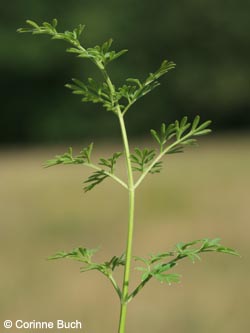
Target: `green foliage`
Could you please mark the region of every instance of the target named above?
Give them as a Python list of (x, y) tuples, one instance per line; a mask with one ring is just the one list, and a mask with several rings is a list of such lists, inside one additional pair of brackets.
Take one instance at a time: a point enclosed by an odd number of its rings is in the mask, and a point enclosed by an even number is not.
[(179, 282), (180, 280), (180, 275), (178, 274), (173, 274), (165, 273), (177, 264), (175, 262), (163, 263), (159, 263), (155, 265), (152, 268), (151, 264), (152, 264), (151, 260), (146, 260), (142, 258), (137, 257), (137, 260), (139, 260), (143, 261), (146, 265), (146, 267), (136, 267), (136, 269), (143, 272), (141, 279), (143, 282), (150, 279), (151, 277), (155, 277), (158, 281), (163, 282), (170, 284), (173, 282)]
[(222, 246), (220, 243), (220, 238), (212, 239), (204, 238), (206, 239), (197, 240), (187, 243), (178, 243), (176, 246), (176, 251), (178, 255), (179, 258), (182, 258), (187, 257), (194, 263), (196, 259), (200, 260), (200, 256), (199, 255), (200, 253), (209, 252), (217, 252), (229, 254), (239, 256), (239, 254), (233, 249), (226, 247)]
[(120, 266), (124, 266), (125, 264), (125, 255), (124, 253), (119, 257), (115, 256), (111, 258), (111, 260), (105, 263), (107, 267), (109, 267), (112, 271), (116, 270), (114, 269)]
[(23, 33), (41, 34), (45, 34), (50, 35), (52, 39), (63, 40), (69, 43), (74, 46), (65, 50), (68, 52), (77, 54), (78, 57), (83, 58), (87, 58), (94, 62), (100, 69), (104, 69), (107, 64), (123, 55), (128, 50), (122, 50), (118, 52), (110, 50), (113, 41), (114, 40), (110, 39), (102, 44), (91, 48), (84, 48), (82, 47), (79, 39), (84, 31), (85, 26), (80, 24), (79, 26), (72, 31), (58, 32), (56, 28), (58, 23), (56, 19), (52, 19), (52, 23), (45, 22), (40, 25), (33, 21), (29, 20), (25, 21), (31, 28), (21, 28), (16, 31)]
[(125, 109), (124, 114), (125, 114), (129, 107), (133, 104), (139, 99), (149, 93), (159, 85), (158, 79), (172, 69), (175, 68), (175, 64), (170, 61), (164, 60), (161, 65), (159, 69), (154, 73), (150, 73), (148, 77), (142, 82), (138, 79), (133, 78), (129, 78), (126, 80), (130, 85), (125, 84), (121, 87), (118, 90), (117, 96), (117, 100), (124, 99), (127, 101), (127, 104), (125, 105), (122, 104), (122, 109)]
[[(56, 155), (55, 158), (49, 160), (45, 162), (44, 166), (49, 167), (61, 164), (82, 164), (91, 168), (95, 169), (96, 171), (92, 173), (84, 183), (89, 184), (84, 187), (85, 192), (89, 191), (108, 177), (111, 177), (117, 180), (119, 180), (114, 176), (115, 166), (118, 159), (122, 154), (121, 152), (117, 152), (112, 155), (112, 157), (107, 159), (101, 158), (100, 159), (98, 164), (106, 168), (104, 169), (99, 167), (91, 162), (91, 155), (93, 148), (93, 142), (87, 147), (82, 149), (78, 155), (73, 156), (73, 149), (70, 147), (67, 152), (61, 155)], [(123, 182), (120, 180), (121, 184)]]
[[(145, 284), (153, 277), (157, 279), (158, 281), (163, 282), (170, 284), (173, 282), (180, 282), (180, 275), (175, 273), (165, 273), (177, 265), (178, 261), (185, 258), (189, 258), (194, 264), (196, 260), (201, 260), (200, 254), (206, 252), (217, 252), (224, 253), (232, 255), (239, 256), (239, 254), (233, 249), (225, 247), (220, 244), (220, 238), (211, 239), (207, 238), (186, 243), (177, 243), (173, 251), (167, 252), (159, 253), (155, 255), (150, 255), (149, 258), (135, 257), (134, 256), (135, 260), (143, 262), (145, 266), (143, 267), (136, 267), (136, 269), (143, 272), (141, 279), (142, 281), (139, 285), (130, 296), (133, 298)], [(167, 262), (165, 261), (170, 257), (174, 257)]]
[[(133, 170), (135, 171), (139, 171), (143, 173), (146, 169), (149, 163), (154, 159), (156, 155), (156, 151), (153, 149), (148, 150), (150, 149), (145, 148), (142, 150), (138, 148), (135, 148), (135, 153), (130, 156), (131, 161), (133, 164)], [(161, 172), (160, 171), (162, 166), (162, 162), (155, 162), (157, 163), (153, 164), (149, 172), (150, 173), (152, 174)]]
[(107, 64), (118, 58), (127, 52), (127, 50), (125, 49), (118, 52), (114, 51), (110, 51), (110, 48), (114, 40), (110, 39), (109, 40), (105, 42), (101, 45), (100, 46), (98, 45), (92, 48), (88, 48), (85, 50), (80, 50), (76, 48), (71, 48), (67, 49), (67, 52), (74, 53), (75, 53), (81, 58), (87, 58), (91, 60), (93, 60), (102, 68), (106, 67)]
[[(88, 84), (85, 84), (79, 80), (73, 78), (72, 80), (74, 84), (68, 84), (65, 86), (72, 90), (74, 94), (83, 95), (82, 101), (85, 102), (101, 103), (106, 110), (116, 112), (115, 103), (119, 103), (120, 108), (126, 113), (129, 108), (139, 99), (150, 92), (160, 84), (157, 80), (163, 75), (176, 66), (173, 62), (168, 62), (166, 59), (161, 65), (159, 69), (154, 73), (150, 73), (146, 80), (142, 82), (138, 79), (128, 78), (126, 81), (130, 83), (130, 85), (125, 84), (116, 91), (110, 91), (109, 86), (106, 82), (99, 83), (92, 79), (93, 78), (88, 78)], [(99, 58), (98, 53), (94, 53), (93, 58), (96, 63), (100, 62)], [(102, 59), (102, 67), (100, 68), (105, 68), (107, 63)], [(116, 54), (121, 55), (126, 52), (120, 52)], [(101, 47), (96, 46), (96, 48), (101, 49)], [(125, 104), (122, 103), (125, 99)], [(116, 56), (113, 60), (117, 58)]]
[(99, 83), (94, 80), (95, 79), (89, 78), (88, 79), (88, 84), (85, 84), (79, 80), (75, 79), (72, 79), (72, 80), (74, 84), (68, 84), (65, 86), (72, 90), (73, 94), (81, 95), (85, 96), (82, 99), (83, 102), (101, 103), (106, 110), (109, 111), (113, 111), (113, 103), (111, 95), (110, 97), (110, 92), (108, 87), (106, 83)]
[[(211, 129), (206, 128), (211, 124), (211, 121), (207, 121), (201, 124), (200, 124), (200, 116), (197, 115), (194, 119), (192, 123), (188, 122), (188, 117), (183, 117), (181, 121), (176, 120), (175, 122), (168, 125), (162, 124), (159, 133), (155, 130), (151, 129), (151, 134), (156, 141), (160, 147), (160, 152), (163, 153), (169, 154), (182, 152), (184, 147), (185, 146), (192, 145), (196, 144), (197, 140), (193, 137), (208, 134), (211, 132)], [(173, 138), (175, 139), (174, 144), (171, 145), (170, 148), (166, 148), (166, 143)]]
[[(200, 124), (200, 117), (196, 116), (193, 122), (188, 122), (187, 116), (168, 125), (162, 124), (159, 132), (151, 129), (151, 134), (159, 146), (159, 150), (146, 148), (142, 149), (135, 148), (134, 153), (130, 153), (130, 148), (124, 118), (127, 111), (137, 100), (147, 94), (159, 85), (158, 79), (176, 66), (173, 62), (163, 61), (160, 67), (156, 72), (152, 73), (142, 82), (138, 79), (130, 78), (126, 80), (128, 83), (117, 89), (111, 80), (106, 68), (107, 64), (124, 54), (126, 50), (118, 52), (110, 50), (112, 43), (112, 38), (101, 45), (86, 49), (81, 44), (79, 39), (85, 26), (80, 25), (71, 32), (67, 31), (60, 33), (56, 30), (57, 21), (53, 20), (51, 24), (46, 22), (40, 26), (31, 20), (26, 22), (32, 27), (28, 29), (19, 29), (19, 32), (30, 32), (34, 34), (46, 34), (51, 35), (53, 39), (62, 39), (74, 46), (66, 50), (72, 53), (76, 53), (78, 57), (89, 59), (96, 65), (104, 80), (99, 83), (89, 77), (87, 85), (79, 80), (73, 78), (73, 84), (66, 85), (75, 93), (83, 96), (82, 102), (101, 103), (107, 111), (112, 111), (119, 121), (124, 148), (124, 152), (114, 152), (110, 158), (100, 158), (97, 164), (91, 162), (92, 144), (82, 150), (79, 155), (73, 156), (72, 148), (62, 155), (58, 155), (53, 159), (46, 162), (47, 167), (60, 164), (82, 164), (95, 170), (84, 182), (84, 191), (88, 192), (104, 181), (108, 177), (112, 178), (128, 190), (129, 200), (129, 212), (127, 245), (126, 252), (119, 257), (115, 256), (103, 263), (96, 263), (91, 259), (96, 249), (77, 248), (70, 252), (59, 252), (48, 259), (68, 258), (84, 263), (81, 272), (96, 270), (105, 275), (111, 282), (121, 300), (121, 310), (119, 328), (119, 333), (125, 333), (126, 308), (129, 301), (134, 298), (149, 280), (153, 277), (162, 283), (169, 284), (180, 281), (180, 275), (176, 273), (168, 273), (175, 266), (180, 259), (188, 258), (193, 262), (200, 258), (200, 254), (206, 252), (217, 252), (238, 255), (235, 250), (222, 246), (219, 239), (211, 239), (207, 238), (186, 243), (178, 243), (173, 251), (160, 253), (153, 255), (146, 259), (138, 257), (134, 259), (144, 262), (144, 267), (137, 267), (137, 270), (142, 271), (141, 283), (129, 295), (130, 268), (132, 253), (132, 242), (134, 219), (134, 212), (135, 190), (149, 173), (159, 173), (162, 167), (162, 158), (167, 154), (182, 152), (184, 147), (196, 143), (196, 137), (210, 133), (209, 127), (211, 120)], [(127, 170), (127, 179), (126, 183), (114, 174), (117, 161), (124, 153)], [(113, 276), (113, 271), (120, 266), (124, 266), (124, 277), (121, 291)], [(141, 174), (135, 184), (133, 172), (138, 170)]]
[(151, 129), (151, 133), (153, 137), (157, 142), (160, 146), (160, 150), (162, 153), (165, 143), (172, 138), (175, 134), (176, 127), (174, 123), (171, 124), (166, 127), (166, 124), (162, 123), (161, 128), (159, 133), (158, 134), (156, 130)]
[(57, 19), (53, 19), (51, 23), (47, 22), (43, 22), (41, 26), (39, 26), (36, 22), (29, 20), (25, 22), (31, 27), (29, 28), (21, 28), (17, 30), (18, 32), (23, 33), (31, 33), (35, 35), (40, 34), (47, 34), (52, 36), (52, 39), (64, 40), (72, 44), (72, 45), (79, 46), (79, 39), (81, 35), (84, 30), (85, 26), (80, 24), (80, 25), (71, 32), (70, 31), (66, 31), (62, 33), (57, 32), (56, 28), (58, 24)]
[(71, 259), (85, 264), (85, 266), (80, 268), (80, 272), (84, 272), (92, 270), (97, 270), (105, 274), (106, 275), (108, 275), (118, 267), (120, 266), (124, 266), (125, 262), (125, 257), (123, 253), (120, 257), (115, 256), (110, 259), (110, 260), (103, 263), (99, 263), (93, 262), (92, 258), (94, 254), (99, 250), (97, 249), (89, 249), (80, 247), (72, 250), (73, 251), (67, 252), (61, 251), (56, 253), (56, 254), (49, 257), (48, 260), (65, 259)]
[(80, 272), (85, 272), (89, 271), (96, 270), (105, 275), (109, 279), (121, 300), (121, 291), (119, 287), (113, 277), (113, 273), (115, 269), (121, 266), (125, 266), (125, 253), (118, 257), (114, 255), (110, 260), (103, 263), (97, 263), (92, 260), (93, 255), (99, 250), (97, 249), (91, 249), (79, 247), (72, 250), (73, 251), (67, 252), (61, 251), (56, 253), (56, 254), (49, 257), (48, 260), (65, 259), (71, 259), (75, 261), (78, 261), (84, 264), (84, 266), (80, 268)]
[[(135, 6), (124, 3), (114, 5), (112, 1), (105, 4), (105, 12), (98, 11), (91, 1), (84, 2), (84, 10), (81, 2), (75, 2), (72, 7), (68, 1), (60, 0), (60, 7), (67, 15), (67, 22), (62, 22), (62, 17), (57, 27), (58, 31), (71, 30), (78, 25), (82, 13), (88, 21), (80, 40), (90, 46), (104, 42), (109, 36), (114, 37), (113, 48), (118, 51), (123, 48), (129, 48), (129, 53), (117, 60), (115, 72), (121, 82), (124, 76), (138, 77), (133, 72), (135, 67), (143, 75), (157, 68), (158, 61), (162, 56), (177, 63), (178, 73), (172, 70), (167, 81), (163, 78), (164, 85), (155, 91), (148, 104), (142, 100), (138, 112), (148, 116), (140, 116), (144, 126), (138, 126), (137, 121), (130, 122), (129, 129), (132, 136), (144, 138), (144, 128), (153, 128), (158, 129), (161, 122), (165, 122), (163, 109), (166, 104), (167, 119), (179, 119), (179, 115), (201, 115), (202, 119), (212, 119), (217, 129), (249, 127), (250, 121), (250, 113), (245, 111), (245, 106), (249, 105), (248, 81), (250, 69), (248, 65), (249, 47), (247, 41), (250, 24), (247, 14), (250, 8), (250, 2), (245, 0), (240, 6), (233, 1), (227, 6), (222, 2), (203, 2), (202, 6), (196, 1), (184, 3), (181, 11), (177, 2), (161, 2), (161, 10), (149, 2), (138, 1)], [(63, 55), (61, 47), (54, 47), (66, 42), (49, 41), (50, 37), (37, 35), (27, 37), (28, 34), (14, 36), (13, 31), (19, 26), (24, 26), (23, 19), (27, 13), (33, 13), (33, 19), (41, 18), (47, 21), (57, 16), (58, 4), (41, 0), (30, 2), (22, 2), (15, 0), (11, 3), (15, 9), (15, 21), (11, 12), (7, 10), (8, 6), (3, 7), (1, 24), (2, 40), (1, 64), (3, 77), (1, 82), (5, 82), (2, 102), (7, 112), (2, 122), (1, 141), (7, 140), (13, 142), (23, 140), (27, 142), (41, 141), (55, 143), (56, 140), (70, 144), (90, 137), (98, 129), (98, 138), (105, 138), (109, 118), (102, 114), (97, 118), (95, 113), (84, 115), (84, 110), (79, 103), (79, 98), (62, 98), (62, 88), (59, 83), (70, 83), (69, 78), (75, 77), (83, 80), (85, 69), (80, 58), (65, 64), (73, 54)], [(19, 121), (13, 123), (12, 119), (19, 119), (20, 110), (25, 108), (21, 130)], [(152, 17), (157, 17), (157, 24), (150, 27), (148, 23), (149, 12)], [(93, 76), (94, 66), (88, 64), (88, 76)], [(60, 126), (54, 131), (54, 118), (60, 119)], [(48, 97), (39, 101), (36, 92)], [(138, 19), (126, 21), (122, 18), (132, 16)], [(220, 23), (217, 25), (218, 13), (222, 13)], [(49, 13), (50, 18), (42, 17), (42, 13)], [(31, 94), (27, 88), (34, 82)], [(200, 18), (199, 29), (196, 29), (198, 16)], [(117, 138), (117, 131), (108, 135)], [(12, 67), (11, 75), (4, 69)], [(12, 98), (13, 88), (16, 92), (16, 99)], [(34, 112), (41, 115), (40, 120), (34, 116)], [(204, 41), (210, 45), (206, 48), (202, 47)], [(212, 33), (216, 26), (216, 40)], [(239, 52), (240, 45), (247, 52)], [(88, 122), (84, 122), (84, 117), (88, 115)], [(8, 123), (12, 123), (12, 130), (9, 129)], [(74, 73), (72, 73), (72, 62), (74, 62)], [(126, 43), (131, 40), (132, 47)], [(14, 54), (18, 61), (13, 61)], [(93, 105), (92, 110), (99, 107)], [(155, 119), (160, 119), (158, 125)], [(72, 112), (66, 110), (76, 110)]]
[(119, 157), (124, 153), (120, 152), (117, 152), (113, 154), (111, 158), (106, 159), (102, 158), (100, 158), (100, 160), (99, 164), (108, 168), (110, 173), (114, 174), (114, 169), (118, 159), (119, 159)]
[(89, 185), (84, 187), (84, 191), (87, 192), (91, 190), (97, 185), (104, 181), (108, 176), (105, 172), (104, 170), (99, 170), (94, 172), (93, 172), (84, 183)]
[(91, 175), (88, 178), (84, 183), (89, 185), (84, 187), (85, 192), (92, 190), (95, 186), (99, 184), (108, 177), (114, 174), (115, 168), (116, 163), (118, 159), (122, 154), (121, 152), (117, 152), (113, 154), (111, 158), (105, 159), (100, 157), (99, 164), (100, 165), (105, 167), (105, 169), (100, 169), (96, 171)]
[(70, 147), (67, 152), (61, 155), (56, 155), (54, 159), (49, 160), (45, 162), (45, 167), (49, 167), (60, 164), (90, 164), (91, 162), (91, 155), (93, 148), (93, 143), (91, 143), (87, 148), (83, 148), (79, 154), (80, 155), (78, 155), (74, 157), (73, 154), (73, 149)]
[(50, 260), (61, 259), (66, 258), (82, 262), (87, 264), (91, 264), (91, 260), (93, 255), (99, 250), (97, 249), (90, 249), (79, 247), (81, 248), (76, 248), (74, 249), (70, 252), (66, 252), (62, 251), (58, 252), (54, 255), (49, 257), (48, 259)]
[(57, 21), (55, 18), (51, 23), (45, 22), (41, 25), (38, 25), (35, 21), (27, 20), (26, 23), (32, 28), (21, 28), (17, 31), (23, 33), (29, 32), (33, 34), (48, 34), (54, 39), (63, 40), (75, 46), (67, 49), (68, 52), (77, 54), (78, 57), (90, 59), (101, 70), (106, 81), (102, 82), (97, 82), (92, 78), (88, 78), (88, 83), (86, 84), (78, 79), (73, 79), (73, 84), (68, 84), (65, 86), (72, 90), (74, 94), (83, 95), (82, 101), (85, 102), (101, 103), (106, 110), (109, 111), (117, 112), (117, 104), (121, 99), (125, 99), (127, 102), (124, 106), (121, 102), (118, 107), (124, 110), (124, 114), (139, 99), (151, 91), (159, 85), (158, 79), (176, 66), (174, 63), (170, 61), (164, 60), (158, 70), (153, 73), (150, 73), (146, 79), (141, 83), (139, 79), (129, 78), (126, 80), (130, 85), (124, 85), (116, 90), (110, 84), (105, 71), (107, 64), (125, 54), (128, 50), (123, 50), (118, 52), (110, 50), (113, 40), (110, 39), (102, 44), (91, 48), (84, 48), (81, 44), (79, 39), (84, 29), (85, 25), (80, 25), (71, 32), (67, 31), (60, 33), (56, 30), (57, 25)]

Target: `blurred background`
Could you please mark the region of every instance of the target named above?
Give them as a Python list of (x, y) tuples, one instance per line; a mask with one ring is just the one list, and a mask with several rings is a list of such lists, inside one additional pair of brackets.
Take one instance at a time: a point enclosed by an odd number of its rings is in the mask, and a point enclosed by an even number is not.
[[(125, 191), (109, 180), (96, 190), (84, 195), (81, 182), (89, 175), (89, 171), (76, 166), (62, 167), (46, 170), (40, 168), (43, 161), (65, 151), (70, 144), (76, 152), (94, 140), (96, 148), (93, 157), (108, 157), (113, 152), (121, 149), (118, 126), (112, 114), (104, 112), (99, 105), (84, 104), (63, 86), (74, 77), (84, 80), (88, 77), (99, 75), (92, 65), (65, 52), (66, 45), (59, 41), (52, 41), (46, 36), (18, 35), (16, 29), (24, 26), (26, 18), (41, 22), (59, 18), (58, 30), (73, 29), (79, 22), (87, 25), (82, 41), (88, 48), (113, 37), (115, 50), (127, 48), (129, 52), (110, 66), (110, 74), (118, 87), (128, 77), (145, 78), (149, 72), (156, 70), (163, 59), (173, 60), (178, 66), (161, 80), (161, 86), (136, 104), (127, 116), (128, 128), (132, 147), (150, 145), (149, 128), (158, 128), (161, 122), (169, 122), (186, 115), (192, 118), (198, 113), (203, 120), (212, 119), (214, 134), (200, 140), (200, 146), (183, 154), (169, 158), (162, 173), (148, 178), (138, 190), (134, 254), (145, 256), (153, 252), (169, 250), (176, 242), (208, 237), (222, 237), (224, 244), (238, 249), (243, 257), (237, 258), (221, 255), (207, 255), (202, 262), (194, 265), (189, 262), (182, 263), (175, 270), (183, 275), (182, 283), (169, 287), (152, 281), (131, 305), (128, 315), (128, 332), (156, 332), (195, 333), (249, 331), (248, 309), (250, 298), (248, 283), (249, 271), (249, 228), (250, 106), (250, 84), (249, 1), (197, 1), (105, 1), (27, 0), (21, 1), (14, 0), (9, 3), (0, 2), (1, 70), (1, 100), (0, 163), (1, 182), (0, 191), (1, 230), (0, 237), (0, 259), (2, 263), (0, 290), (0, 326), (5, 319), (42, 320), (83, 320), (85, 332), (116, 332), (119, 312), (118, 303), (108, 281), (94, 272), (79, 274), (79, 264), (68, 262), (47, 262), (44, 258), (60, 250), (70, 250), (76, 246), (102, 247), (96, 258), (101, 261), (122, 253), (125, 247), (127, 198)], [(140, 279), (139, 274), (133, 270), (133, 285)], [(121, 162), (120, 168), (121, 176), (127, 177)]]
[(83, 44), (88, 47), (99, 44), (111, 37), (115, 40), (113, 46), (116, 50), (127, 48), (129, 52), (110, 66), (110, 71), (116, 85), (122, 84), (127, 77), (145, 78), (149, 72), (156, 70), (163, 59), (173, 60), (178, 66), (163, 79), (162, 86), (147, 96), (147, 100), (138, 102), (136, 111), (130, 113), (130, 133), (135, 136), (144, 136), (147, 129), (151, 126), (158, 126), (159, 122), (172, 120), (183, 115), (191, 116), (198, 113), (204, 118), (213, 119), (214, 127), (221, 130), (248, 130), (250, 122), (250, 99), (249, 95), (250, 71), (249, 60), (250, 52), (249, 33), (250, 25), (248, 17), (250, 1), (242, 0), (240, 5), (234, 1), (159, 1), (146, 3), (141, 0), (137, 1), (78, 1), (73, 3), (65, 0), (21, 1), (13, 0), (11, 5), (1, 2), (1, 13), (0, 34), (2, 42), (0, 61), (2, 79), (1, 84), (3, 114), (2, 118), (1, 143), (61, 142), (65, 140), (82, 140), (86, 137), (94, 137), (116, 136), (118, 131), (114, 129), (113, 116), (102, 111), (100, 106), (84, 104), (64, 86), (73, 76), (83, 80), (89, 76), (96, 75), (96, 69), (86, 60), (77, 58), (64, 52), (67, 45), (60, 41), (52, 41), (46, 36), (17, 35), (16, 28), (24, 26), (27, 18), (42, 22), (57, 17), (59, 21), (59, 29), (73, 29), (78, 23), (85, 23), (87, 28), (83, 36)]

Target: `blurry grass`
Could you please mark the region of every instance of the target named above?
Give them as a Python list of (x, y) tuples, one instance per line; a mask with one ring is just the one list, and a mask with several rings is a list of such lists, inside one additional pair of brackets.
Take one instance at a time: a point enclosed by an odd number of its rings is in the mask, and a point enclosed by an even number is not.
[[(203, 140), (199, 148), (166, 158), (164, 170), (160, 175), (150, 175), (137, 192), (136, 220), (134, 254), (139, 255), (170, 249), (176, 242), (208, 237), (222, 237), (223, 244), (237, 248), (243, 258), (220, 255), (207, 255), (201, 263), (193, 265), (189, 262), (183, 263), (175, 270), (183, 275), (181, 285), (163, 286), (153, 280), (130, 306), (127, 332), (155, 332), (196, 333), (221, 332), (233, 333), (237, 330), (243, 333), (248, 331), (248, 311), (249, 299), (248, 277), (250, 272), (248, 256), (250, 252), (249, 238), (250, 154), (250, 137), (227, 136)], [(59, 250), (70, 250), (75, 246), (100, 247), (99, 260), (106, 260), (114, 254), (119, 255), (124, 251), (126, 231), (126, 212), (127, 202), (126, 191), (109, 179), (94, 191), (84, 194), (81, 187), (89, 172), (81, 166), (61, 166), (43, 170), (40, 163), (57, 153), (64, 152), (65, 147), (46, 148), (35, 148), (2, 150), (0, 157), (1, 184), (0, 188), (1, 226), (0, 240), (1, 280), (0, 321), (5, 319), (42, 320), (83, 320), (86, 332), (99, 332), (106, 333), (117, 332), (118, 302), (109, 282), (94, 272), (79, 274), (79, 265), (68, 261), (48, 262), (44, 259)], [(94, 152), (96, 156), (107, 156), (116, 148), (105, 144)], [(138, 273), (133, 272), (134, 281), (139, 279)], [(126, 176), (125, 170), (121, 170), (122, 176)]]

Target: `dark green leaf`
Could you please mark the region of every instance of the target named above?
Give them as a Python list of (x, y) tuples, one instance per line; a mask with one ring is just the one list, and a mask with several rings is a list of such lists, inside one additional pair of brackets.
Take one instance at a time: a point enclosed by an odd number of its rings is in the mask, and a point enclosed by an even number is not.
[(84, 187), (84, 191), (87, 192), (93, 189), (96, 185), (100, 184), (103, 180), (107, 178), (108, 176), (105, 172), (104, 170), (100, 170), (95, 172), (90, 176), (89, 176), (87, 180), (83, 182), (86, 184), (88, 184), (88, 185)]
[(119, 257), (115, 256), (111, 258), (112, 259), (104, 264), (113, 271), (116, 270), (114, 269), (120, 266), (124, 266), (125, 264), (126, 257), (125, 254), (123, 254)]
[(123, 153), (121, 152), (117, 152), (113, 154), (111, 158), (106, 159), (102, 158), (100, 158), (100, 160), (99, 164), (108, 168), (109, 169), (108, 171), (113, 174), (114, 173), (114, 169), (118, 159)]
[[(137, 171), (144, 172), (146, 168), (147, 168), (154, 158), (156, 154), (156, 153), (154, 149), (149, 149), (145, 148), (143, 149), (135, 148), (134, 151), (135, 153), (130, 156), (131, 161), (133, 166), (132, 167), (134, 171)], [(162, 165), (162, 163), (160, 162), (156, 162), (152, 167), (150, 171), (149, 172), (153, 174), (154, 173), (159, 173), (161, 169)]]

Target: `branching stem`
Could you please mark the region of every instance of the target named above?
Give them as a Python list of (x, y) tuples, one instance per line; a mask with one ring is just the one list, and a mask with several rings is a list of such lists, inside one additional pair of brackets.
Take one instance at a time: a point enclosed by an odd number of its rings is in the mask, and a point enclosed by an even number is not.
[(104, 275), (108, 277), (108, 278), (111, 282), (119, 297), (121, 299), (122, 294), (120, 289), (112, 275)]
[[(145, 285), (153, 276), (154, 275), (148, 275), (146, 279), (142, 280), (141, 282), (134, 290), (129, 296), (128, 298), (128, 302), (130, 302), (139, 292)], [(173, 259), (166, 263), (166, 265), (168, 265), (172, 263), (176, 263), (179, 260), (184, 258), (186, 256), (182, 256), (178, 255), (177, 257)]]
[(91, 163), (84, 163), (84, 165), (89, 167), (98, 171), (101, 171), (102, 170), (106, 175), (110, 177), (121, 185), (125, 188), (128, 189), (128, 185), (122, 180), (118, 177), (114, 175), (115, 174), (109, 172), (105, 170), (104, 170), (96, 165)]
[(125, 333), (125, 325), (127, 309), (128, 297), (128, 293), (130, 274), (130, 270), (132, 254), (132, 243), (133, 237), (134, 219), (134, 215), (135, 193), (134, 184), (130, 154), (129, 146), (127, 136), (126, 129), (123, 116), (119, 108), (118, 114), (122, 135), (124, 145), (125, 153), (127, 168), (128, 180), (129, 202), (129, 208), (128, 231), (127, 239), (126, 256), (126, 260), (125, 264), (123, 284), (121, 304), (120, 315), (119, 328), (118, 333)]
[(114, 101), (113, 97), (115, 93), (115, 89), (105, 69), (100, 68), (103, 75), (110, 90), (112, 100), (115, 109), (114, 113), (118, 116), (121, 132), (124, 148), (127, 169), (127, 173), (128, 183), (127, 187), (129, 194), (129, 201), (128, 232), (127, 237), (126, 256), (122, 289), (120, 311), (120, 315), (118, 333), (125, 333), (125, 327), (127, 311), (129, 283), (130, 277), (130, 271), (132, 255), (133, 230), (134, 228), (134, 217), (135, 195), (135, 191), (133, 175), (132, 166), (130, 158), (130, 151), (126, 128), (124, 120), (124, 117), (119, 104)]
[(123, 117), (129, 109), (135, 102), (134, 100), (133, 102), (129, 102), (125, 108), (124, 109), (122, 113)]

